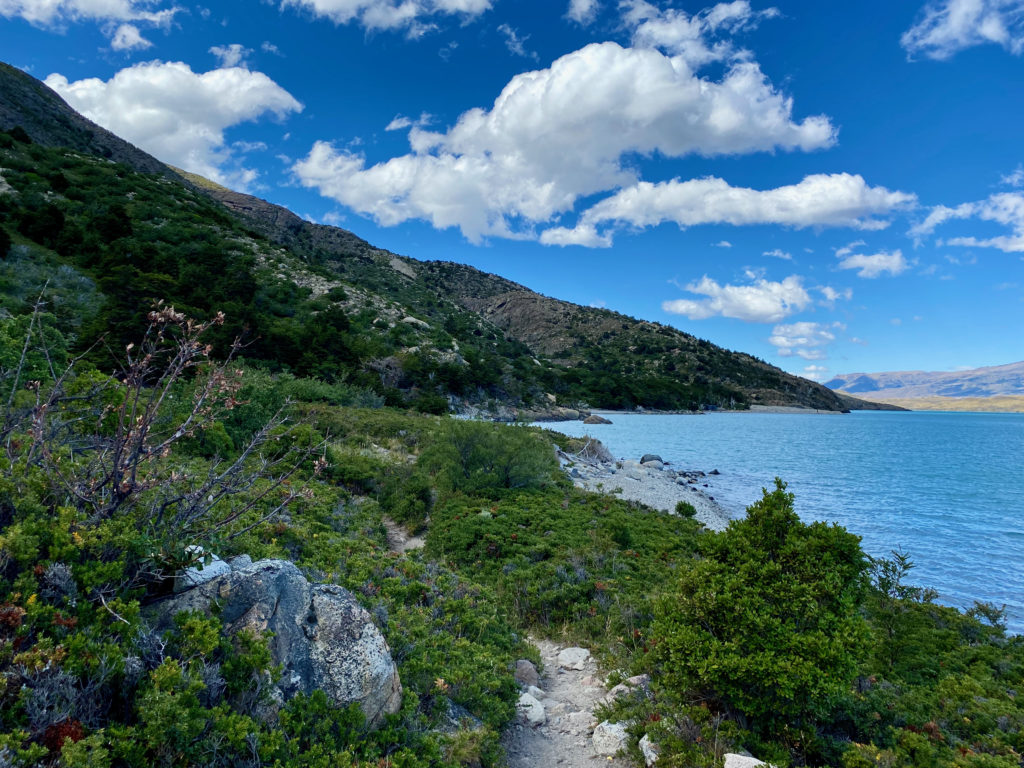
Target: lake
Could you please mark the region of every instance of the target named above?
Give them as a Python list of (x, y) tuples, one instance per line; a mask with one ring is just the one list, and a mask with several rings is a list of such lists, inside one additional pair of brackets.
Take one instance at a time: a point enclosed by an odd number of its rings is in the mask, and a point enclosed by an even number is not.
[(802, 519), (837, 522), (862, 538), (864, 549), (872, 555), (885, 555), (900, 546), (916, 565), (908, 581), (938, 590), (940, 602), (966, 609), (975, 599), (1006, 605), (1011, 632), (1024, 631), (1024, 414), (905, 412), (857, 412), (846, 415), (827, 415), (717, 412), (699, 415), (610, 414), (612, 425), (585, 425), (578, 421), (539, 425), (576, 436), (587, 434), (601, 440), (616, 457), (638, 458), (644, 453), (657, 453), (677, 469), (720, 470), (720, 475), (708, 477), (708, 492), (737, 518), (778, 475), (796, 496), (796, 508)]

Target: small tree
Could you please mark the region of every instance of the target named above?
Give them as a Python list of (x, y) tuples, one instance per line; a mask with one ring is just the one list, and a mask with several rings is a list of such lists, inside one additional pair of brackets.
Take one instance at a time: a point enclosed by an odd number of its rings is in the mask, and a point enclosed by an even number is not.
[[(2, 429), (8, 459), (37, 467), (47, 476), (55, 504), (77, 510), (83, 525), (94, 527), (116, 519), (129, 524), (147, 543), (148, 571), (159, 578), (204, 556), (201, 547), (216, 539), (233, 538), (279, 515), (304, 490), (289, 483), (304, 461), (323, 449), (320, 443), (293, 448), (283, 409), (256, 430), (235, 455), (200, 464), (171, 457), (182, 444), (218, 427), (220, 418), (237, 405), (242, 373), (228, 362), (211, 361), (211, 346), (201, 338), (208, 330), (223, 323), (222, 313), (206, 323), (196, 321), (160, 303), (148, 315), (149, 324), (140, 343), (127, 345), (117, 374), (108, 377), (83, 367), (79, 358), (33, 382), (16, 399), (15, 392), (26, 384), (19, 373), (31, 356), (24, 353), (13, 377)], [(40, 349), (50, 363), (47, 344), (31, 322), (24, 350)], [(315, 472), (323, 468), (323, 459), (314, 463)], [(28, 439), (11, 439), (27, 432)]]
[(858, 650), (866, 633), (857, 609), (864, 587), (866, 562), (857, 537), (838, 526), (802, 523), (793, 510), (793, 496), (778, 479), (775, 489), (749, 508), (746, 519), (732, 522), (724, 533), (707, 535), (702, 541), (703, 558), (684, 571), (674, 589), (658, 605), (655, 626), (655, 658), (661, 670), (660, 680), (672, 696), (688, 703), (704, 702), (739, 721), (741, 725), (762, 735), (800, 742), (849, 687), (856, 673)]

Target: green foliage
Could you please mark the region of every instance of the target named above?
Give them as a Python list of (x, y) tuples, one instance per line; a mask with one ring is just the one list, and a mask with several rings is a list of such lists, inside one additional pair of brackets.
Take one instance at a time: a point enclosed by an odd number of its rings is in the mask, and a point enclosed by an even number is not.
[(436, 478), (437, 483), (446, 491), (459, 490), (468, 493), (487, 493), (511, 489), (538, 488), (552, 480), (557, 464), (552, 447), (533, 431), (496, 424), (451, 419), (443, 422), (438, 434), (430, 446), (426, 448), (420, 458), (420, 466)]
[(660, 682), (668, 693), (682, 700), (706, 699), (765, 737), (790, 738), (804, 742), (849, 687), (857, 671), (858, 653), (866, 638), (864, 623), (856, 608), (864, 588), (865, 562), (856, 537), (837, 526), (801, 523), (793, 510), (793, 497), (778, 480), (775, 489), (749, 508), (746, 519), (732, 522), (725, 533), (708, 535), (702, 541), (703, 558), (681, 574), (672, 591), (659, 603), (654, 631), (658, 638), (655, 656)]

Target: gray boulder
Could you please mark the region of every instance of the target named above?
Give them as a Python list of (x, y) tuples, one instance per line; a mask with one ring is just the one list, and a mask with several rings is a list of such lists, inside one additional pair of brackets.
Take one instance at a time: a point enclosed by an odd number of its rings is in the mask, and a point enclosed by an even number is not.
[(536, 686), (540, 686), (540, 676), (534, 664), (526, 659), (520, 659), (516, 661), (514, 676), (517, 682), (524, 687)]
[(664, 463), (662, 458), (658, 455), (654, 454), (645, 454), (640, 458), (640, 463), (643, 464), (652, 461), (656, 461), (660, 463)]
[(348, 591), (333, 585), (310, 584), (292, 562), (266, 559), (253, 563), (241, 558), (231, 562), (229, 571), (154, 605), (157, 630), (170, 628), (175, 614), (188, 610), (209, 611), (213, 602), (220, 605), (220, 617), (227, 632), (236, 633), (246, 629), (274, 633), (269, 642), (273, 663), (284, 667), (277, 686), (282, 700), (321, 689), (333, 703), (342, 707), (357, 701), (371, 727), (379, 725), (384, 715), (397, 712), (401, 704), (401, 683), (387, 644), (369, 615)]
[(560, 668), (570, 670), (583, 670), (591, 657), (589, 650), (578, 647), (571, 647), (561, 650), (557, 657), (557, 663)]
[(597, 755), (613, 756), (625, 749), (628, 741), (628, 736), (625, 723), (612, 723), (605, 720), (596, 726), (592, 735), (592, 745)]
[(519, 716), (521, 722), (532, 727), (537, 727), (546, 723), (546, 717), (545, 708), (537, 698), (529, 693), (522, 693), (517, 703), (517, 709)]

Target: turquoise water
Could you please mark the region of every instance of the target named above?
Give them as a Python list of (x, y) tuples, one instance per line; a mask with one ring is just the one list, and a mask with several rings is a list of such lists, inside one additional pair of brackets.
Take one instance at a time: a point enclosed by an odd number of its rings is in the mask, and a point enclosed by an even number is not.
[(796, 508), (802, 519), (836, 522), (862, 537), (864, 549), (872, 555), (884, 555), (901, 546), (916, 565), (909, 581), (938, 590), (941, 602), (965, 609), (977, 599), (1006, 605), (1011, 632), (1024, 631), (1024, 414), (1000, 414), (859, 412), (847, 415), (814, 415), (710, 413), (698, 416), (615, 414), (611, 425), (589, 425), (573, 422), (542, 425), (573, 435), (587, 434), (602, 440), (616, 457), (635, 458), (646, 452), (659, 454), (677, 469), (721, 470), (722, 475), (709, 477), (707, 491), (736, 517), (779, 475), (796, 495)]

